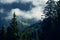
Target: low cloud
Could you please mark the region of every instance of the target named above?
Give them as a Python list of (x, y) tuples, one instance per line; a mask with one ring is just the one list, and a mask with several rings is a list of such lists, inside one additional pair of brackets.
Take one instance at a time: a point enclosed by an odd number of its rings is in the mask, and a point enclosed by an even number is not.
[(35, 5), (36, 6), (43, 5), (48, 1), (46, 0), (21, 0), (22, 4), (24, 1), (25, 3), (28, 2), (32, 2), (34, 6)]
[[(15, 1), (13, 0), (8, 1), (8, 0), (5, 0), (6, 2), (4, 3), (6, 6), (2, 8), (5, 8), (6, 7), (7, 8), (8, 5), (8, 10), (10, 11), (8, 13), (10, 14), (6, 17), (6, 19), (11, 19), (13, 14), (15, 12), (15, 13), (17, 16), (20, 16), (27, 19), (33, 19), (33, 18), (37, 20), (41, 20), (42, 19), (42, 16), (41, 15), (45, 15), (43, 14), (43, 9), (46, 4), (45, 4), (47, 0), (45, 0), (43, 1), (43, 0), (15, 0)], [(20, 4), (17, 5), (17, 4), (14, 3), (14, 2), (17, 2), (18, 3), (18, 2), (21, 2), (21, 4), (24, 4), (24, 6), (21, 5)], [(1, 0), (1, 3), (3, 3), (3, 0)], [(35, 7), (33, 7), (33, 4)], [(27, 11), (24, 11), (24, 10), (27, 10)], [(27, 2), (28, 4), (26, 5)], [(9, 3), (9, 5), (7, 3)], [(30, 3), (30, 2), (32, 2)], [(29, 3), (30, 3), (30, 4)], [(31, 3), (32, 3), (32, 4)], [(7, 5), (6, 5), (7, 4)], [(12, 6), (11, 5), (12, 5)], [(2, 7), (2, 6), (1, 6)], [(10, 6), (11, 6), (11, 7)], [(32, 7), (31, 7), (32, 6)], [(43, 18), (44, 18), (44, 17)]]
[(44, 16), (40, 16), (45, 14), (42, 13), (43, 8), (42, 10), (41, 7), (34, 7), (36, 8), (32, 8), (32, 10), (25, 12), (27, 11), (23, 11), (18, 8), (14, 9), (11, 10), (10, 14), (7, 18), (7, 19), (12, 18), (13, 13), (16, 12), (14, 13), (18, 16), (20, 16), (26, 19), (33, 19), (33, 18), (37, 20), (39, 20), (43, 17), (44, 19)]
[[(16, 15), (19, 16), (22, 16), (18, 18), (20, 22), (20, 19), (24, 20), (24, 21), (27, 21), (27, 19), (30, 19), (28, 20), (30, 24), (31, 22), (36, 22), (37, 20), (42, 20), (42, 18), (45, 18), (44, 16), (41, 15), (45, 15), (43, 14), (43, 10), (46, 5), (47, 0), (0, 0), (0, 25), (5, 24), (7, 25), (8, 23), (12, 19), (13, 13), (15, 12)], [(25, 18), (26, 20), (24, 20)], [(21, 18), (19, 19), (19, 18)], [(57, 1), (57, 0), (56, 0)], [(32, 20), (31, 20), (32, 19)]]

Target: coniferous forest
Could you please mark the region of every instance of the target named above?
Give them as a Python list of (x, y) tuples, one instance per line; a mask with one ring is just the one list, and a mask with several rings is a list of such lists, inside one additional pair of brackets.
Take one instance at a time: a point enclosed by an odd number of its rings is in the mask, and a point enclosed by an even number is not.
[(60, 40), (60, 0), (56, 2), (53, 0), (49, 0), (45, 3), (47, 4), (44, 9), (43, 12), (45, 15), (45, 19), (42, 20), (44, 21), (40, 21), (32, 25), (31, 25), (25, 29), (23, 30), (22, 30), (19, 28), (17, 18), (15, 13), (14, 12), (13, 17), (9, 24), (9, 25), (6, 29), (4, 25), (2, 25), (2, 27), (0, 29), (0, 40)]

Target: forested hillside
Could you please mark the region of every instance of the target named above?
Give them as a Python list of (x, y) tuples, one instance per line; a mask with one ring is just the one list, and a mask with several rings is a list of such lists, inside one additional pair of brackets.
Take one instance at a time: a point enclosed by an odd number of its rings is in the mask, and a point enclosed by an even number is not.
[[(10, 20), (8, 27), (4, 26), (2, 23), (2, 26), (0, 26), (0, 40), (60, 40), (60, 0), (56, 2), (56, 1), (53, 0), (49, 0), (46, 2), (47, 5), (45, 7), (44, 9), (43, 12), (45, 15), (44, 16), (45, 16), (45, 19), (42, 20), (43, 21), (39, 20), (39, 21), (33, 24), (33, 21), (32, 21), (32, 23), (31, 23), (32, 25), (29, 24), (25, 22), (21, 22), (21, 23), (17, 20), (17, 17), (15, 13), (13, 14), (13, 17), (12, 20)], [(22, 29), (20, 28), (20, 25), (21, 25)], [(32, 19), (33, 20), (33, 19)], [(24, 28), (23, 28), (24, 27)]]

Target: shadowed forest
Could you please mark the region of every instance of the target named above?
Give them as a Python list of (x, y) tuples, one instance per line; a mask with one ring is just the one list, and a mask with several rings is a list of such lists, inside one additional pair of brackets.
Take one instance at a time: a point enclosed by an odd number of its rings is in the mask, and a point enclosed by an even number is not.
[(47, 4), (44, 9), (43, 12), (45, 15), (44, 14), (45, 18), (45, 19), (42, 20), (44, 21), (39, 21), (36, 23), (31, 25), (25, 29), (23, 30), (20, 29), (18, 25), (17, 18), (14, 12), (13, 17), (8, 27), (6, 29), (4, 25), (2, 25), (2, 27), (0, 29), (0, 40), (60, 40), (60, 0), (56, 2), (53, 0), (49, 0), (45, 3)]

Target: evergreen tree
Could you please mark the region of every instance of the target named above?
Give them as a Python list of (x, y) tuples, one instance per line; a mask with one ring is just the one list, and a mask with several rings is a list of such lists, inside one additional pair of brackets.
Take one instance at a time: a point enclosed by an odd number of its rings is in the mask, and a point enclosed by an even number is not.
[(57, 10), (57, 20), (56, 18), (57, 22), (55, 24), (55, 29), (53, 33), (53, 40), (60, 40), (60, 36), (59, 38), (60, 34), (60, 0), (57, 2), (57, 8), (56, 6)]
[(0, 33), (0, 40), (6, 40), (6, 31), (4, 26), (3, 25)]
[(56, 2), (53, 0), (48, 0), (46, 4), (48, 5), (45, 7), (44, 13), (46, 16), (47, 17), (51, 17), (56, 16), (57, 12), (56, 14)]
[[(50, 33), (51, 35), (51, 31), (55, 25), (54, 22), (55, 24), (55, 20), (57, 16), (56, 6), (56, 2), (53, 0), (48, 0), (46, 4), (47, 4), (47, 5), (44, 10), (44, 13), (46, 17), (43, 21), (42, 26), (42, 35), (40, 36), (42, 36), (41, 40), (47, 40), (51, 40)], [(48, 38), (49, 38), (50, 39), (48, 39)]]
[(36, 40), (39, 40), (38, 32), (36, 30)]
[(15, 13), (13, 15), (12, 22), (11, 22), (9, 27), (7, 29), (7, 40), (19, 40), (20, 39), (18, 26)]
[(57, 12), (58, 20), (57, 27), (58, 25), (57, 29), (59, 27), (60, 30), (60, 0), (57, 2)]
[(31, 35), (29, 31), (28, 30), (25, 34), (25, 40), (31, 40)]
[(44, 20), (42, 24), (42, 29), (41, 36), (41, 40), (47, 40), (48, 35), (50, 35), (51, 27), (51, 18), (48, 18), (44, 19)]

